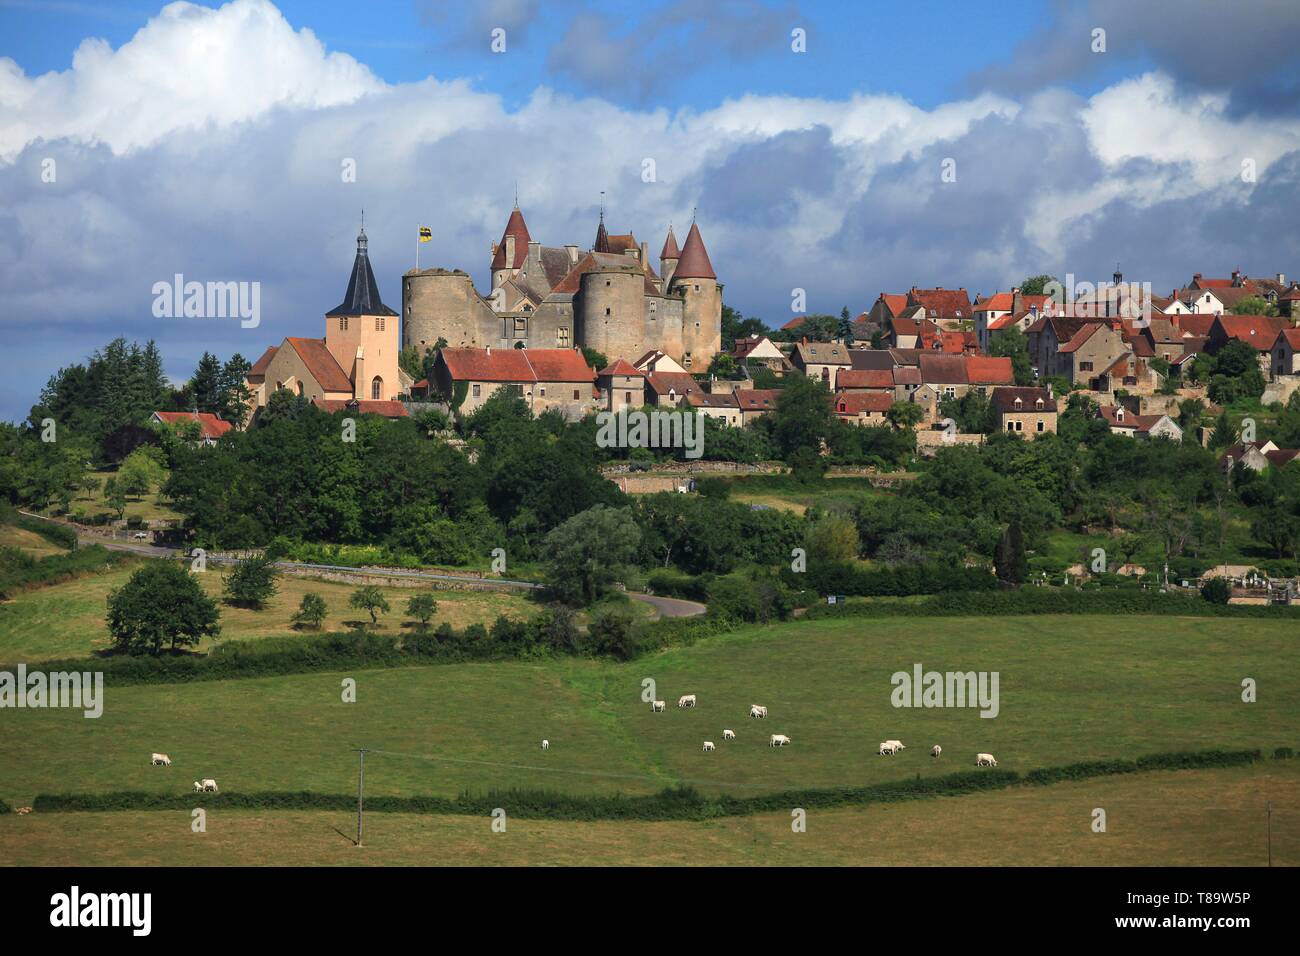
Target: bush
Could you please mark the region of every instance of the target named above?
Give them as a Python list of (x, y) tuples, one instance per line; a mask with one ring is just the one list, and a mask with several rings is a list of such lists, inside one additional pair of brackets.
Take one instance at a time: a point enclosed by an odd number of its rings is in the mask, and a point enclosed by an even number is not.
[(1291, 759), (1295, 756), (1291, 747), (1280, 747), (1275, 749), (1273, 755), (1274, 759)]
[(1228, 605), (1231, 597), (1231, 585), (1226, 579), (1216, 577), (1208, 580), (1201, 586), (1200, 591), (1202, 597), (1209, 603), (1219, 605)]
[(709, 585), (708, 596), (709, 614), (721, 618), (752, 623), (763, 623), (787, 618), (795, 605), (789, 589), (778, 577), (759, 571), (733, 573), (716, 579)]
[(226, 578), (223, 595), (223, 599), (231, 605), (259, 610), (277, 593), (277, 582), (278, 572), (269, 558), (261, 555), (255, 555), (239, 561)]
[(98, 544), (61, 554), (49, 555), (37, 560), (18, 548), (0, 548), (0, 599), (6, 599), (23, 589), (54, 584), (85, 574), (113, 568), (124, 564), (132, 559), (107, 550)]
[(620, 660), (628, 660), (637, 655), (639, 645), (632, 615), (628, 609), (609, 607), (601, 610), (594, 614), (589, 623), (585, 649), (592, 654), (611, 656)]
[(710, 582), (713, 580), (713, 576), (707, 573), (698, 576), (686, 574), (673, 569), (662, 568), (651, 572), (647, 579), (647, 585), (652, 594), (706, 602)]
[(962, 591), (992, 590), (997, 588), (997, 579), (985, 568), (935, 564), (870, 567), (853, 563), (820, 562), (812, 564), (806, 573), (800, 574), (789, 570), (783, 571), (782, 578), (790, 588), (810, 589), (821, 595), (884, 596), (907, 596)]

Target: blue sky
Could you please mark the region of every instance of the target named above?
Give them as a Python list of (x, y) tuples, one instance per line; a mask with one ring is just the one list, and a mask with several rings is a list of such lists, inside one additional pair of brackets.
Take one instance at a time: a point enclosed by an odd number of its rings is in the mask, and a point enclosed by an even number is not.
[[(323, 313), (342, 298), (362, 206), (381, 292), (396, 304), (418, 224), (434, 229), (421, 264), (465, 269), (486, 287), (489, 242), (499, 237), (517, 185), (532, 235), (548, 244), (591, 243), (602, 189), (613, 232), (632, 231), (657, 251), (668, 223), (698, 219), (729, 304), (778, 326), (789, 318), (793, 289), (806, 289), (809, 311), (866, 310), (879, 292), (940, 285), (988, 294), (1039, 272), (1106, 280), (1116, 264), (1164, 294), (1196, 273), (1300, 274), (1300, 5), (1288, 0), (1235, 3), (1228, 30), (1218, 0), (949, 3), (648, 0), (633, 4), (527, 0), (346, 4), (256, 0), (165, 7), (131, 0), (0, 0), (0, 319), (8, 342), (0, 385), (0, 418), (22, 418), (50, 373), (118, 335), (160, 341), (172, 378), (184, 381), (204, 349), (254, 358), (286, 335), (321, 335)], [(228, 321), (153, 318), (151, 286), (179, 272), (199, 281), (258, 281), (262, 290), (262, 324), (253, 330)], [(506, 29), (506, 53), (489, 51), (491, 29)], [(790, 50), (792, 28), (807, 30), (807, 53)], [(941, 181), (940, 167), (955, 162), (956, 182)], [(357, 181), (341, 181), (340, 166), (352, 161)], [(648, 183), (640, 173), (650, 158), (658, 171)]]

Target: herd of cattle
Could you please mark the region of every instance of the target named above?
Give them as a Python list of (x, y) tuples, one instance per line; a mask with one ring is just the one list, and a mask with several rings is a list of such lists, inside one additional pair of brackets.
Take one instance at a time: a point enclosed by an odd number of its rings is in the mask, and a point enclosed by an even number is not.
[[(879, 743), (878, 755), (893, 756), (907, 748), (900, 740), (889, 740)], [(677, 703), (679, 709), (693, 708), (697, 706), (697, 695), (693, 694), (681, 695)], [(765, 705), (751, 704), (749, 716), (754, 719), (765, 719), (768, 715), (768, 709)], [(997, 761), (990, 753), (977, 753), (976, 758), (976, 766), (997, 766)], [(769, 747), (779, 747), (788, 745), (791, 741), (789, 737), (783, 734), (771, 734), (769, 740)], [(653, 700), (651, 704), (652, 713), (661, 713), (666, 711), (666, 702), (662, 700)], [(716, 751), (716, 744), (710, 740), (704, 740), (701, 750), (706, 753)], [(736, 735), (732, 729), (723, 729), (723, 741), (736, 740)], [(942, 747), (936, 743), (931, 750), (931, 756), (938, 759), (942, 753)], [(550, 741), (543, 741), (543, 749), (548, 749)]]
[[(218, 786), (214, 778), (206, 778), (201, 781), (195, 781), (193, 785), (194, 792), (218, 792)], [(157, 752), (151, 754), (151, 764), (155, 766), (171, 766), (172, 762), (170, 757), (166, 754)]]

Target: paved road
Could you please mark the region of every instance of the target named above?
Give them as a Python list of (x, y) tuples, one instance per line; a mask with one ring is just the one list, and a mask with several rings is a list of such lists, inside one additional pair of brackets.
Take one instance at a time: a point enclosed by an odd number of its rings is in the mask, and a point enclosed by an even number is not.
[[(373, 569), (288, 562), (276, 562), (280, 567), (360, 574), (397, 578), (465, 583), (472, 586), (478, 579), (463, 576), (423, 571), (383, 569)], [(93, 534), (78, 532), (78, 541), (84, 544), (98, 544), (110, 550), (132, 553), (145, 557), (174, 558), (186, 553), (181, 549), (164, 547), (130, 539), (115, 539)], [(656, 617), (686, 617), (703, 615), (707, 610), (706, 605), (693, 601), (652, 595), (639, 592), (627, 592), (629, 598), (649, 604), (656, 612)], [(539, 590), (542, 586), (538, 583), (497, 578), (485, 578), (492, 586), (514, 588), (522, 590)], [(213, 563), (223, 563), (222, 559), (212, 558)]]

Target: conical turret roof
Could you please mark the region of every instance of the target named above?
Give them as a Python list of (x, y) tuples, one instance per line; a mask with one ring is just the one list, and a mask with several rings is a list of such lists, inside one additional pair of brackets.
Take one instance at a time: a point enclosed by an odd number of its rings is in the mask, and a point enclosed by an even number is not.
[[(518, 269), (522, 267), (527, 258), (528, 246), (531, 238), (520, 209), (515, 206), (508, 220), (490, 266), (491, 270), (506, 268)], [(514, 262), (506, 263), (506, 236), (513, 236), (515, 240)]]
[(675, 259), (679, 259), (681, 254), (672, 228), (670, 224), (667, 236), (660, 255), (660, 260)]
[(673, 278), (700, 278), (717, 279), (697, 225), (693, 222), (682, 250), (678, 265), (673, 274)]

